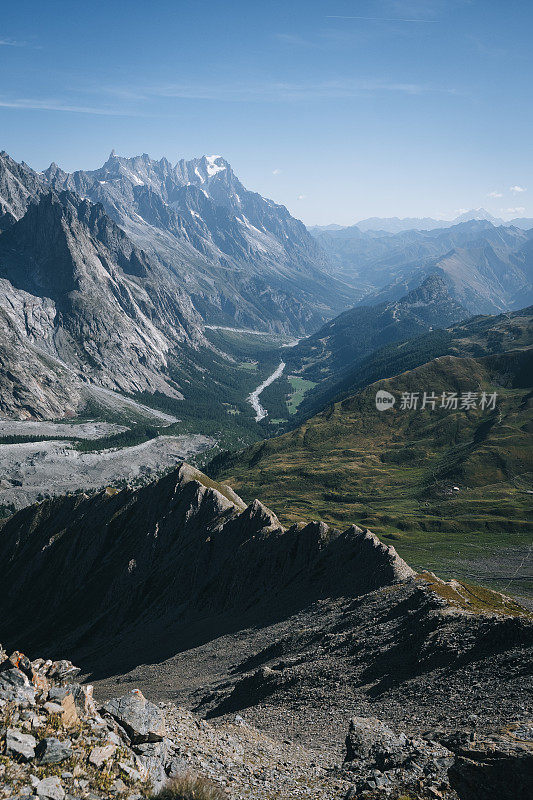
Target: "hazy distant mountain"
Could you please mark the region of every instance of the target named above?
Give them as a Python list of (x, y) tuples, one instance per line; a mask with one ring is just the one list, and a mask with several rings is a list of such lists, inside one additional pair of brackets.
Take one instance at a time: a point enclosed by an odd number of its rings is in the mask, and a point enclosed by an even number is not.
[(430, 230), (440, 227), (444, 227), (450, 223), (427, 217), (425, 218), (400, 218), (396, 217), (388, 218), (371, 217), (360, 221), (356, 223), (357, 227), (364, 232), (371, 230), (392, 233), (397, 233), (402, 231), (414, 229), (419, 230)]
[(520, 228), (524, 230), (529, 230), (533, 228), (533, 218), (520, 217), (522, 218), (515, 218), (506, 224), (516, 227)]
[(463, 242), (458, 238), (457, 243), (442, 255), (407, 261), (398, 270), (392, 281), (382, 289), (366, 298), (365, 302), (378, 303), (398, 298), (421, 284), (429, 274), (436, 273), (443, 277), (452, 296), (472, 313), (492, 314), (521, 308), (533, 303), (533, 231), (527, 232), (515, 228), (495, 227), (488, 222), (471, 221), (448, 230), (453, 231), (464, 226), (488, 226), (483, 230), (478, 231), (478, 237), (467, 236)]
[(487, 220), (497, 226), (501, 225), (519, 227), (525, 230), (533, 228), (533, 218), (516, 218), (506, 222), (502, 218), (496, 217), (485, 209), (481, 208), (467, 211), (450, 220), (440, 220), (429, 217), (418, 218), (414, 217), (403, 218), (395, 217), (384, 218), (376, 217), (367, 218), (359, 221), (353, 226), (344, 226), (333, 224), (325, 226), (310, 226), (309, 230), (314, 236), (324, 231), (352, 230), (355, 226), (362, 232), (376, 231), (390, 233), (397, 233), (408, 230), (430, 230), (448, 227), (470, 220)]
[(496, 313), (506, 309), (516, 309), (531, 303), (533, 288), (533, 255), (531, 251), (533, 232), (507, 226), (494, 226), (489, 220), (470, 220), (448, 227), (425, 231), (409, 230), (394, 234), (371, 231), (363, 232), (357, 226), (316, 234), (316, 238), (329, 255), (332, 273), (367, 293), (360, 303), (377, 303), (399, 298), (422, 283), (428, 273), (437, 272), (443, 276), (452, 295), (472, 313)]
[(102, 204), (107, 213), (127, 232), (131, 239), (176, 276), (206, 322), (298, 332), (314, 329), (325, 319), (353, 302), (357, 295), (354, 291), (323, 273), (328, 259), (302, 223), (291, 216), (285, 207), (246, 189), (235, 175), (229, 163), (219, 156), (205, 156), (173, 165), (165, 158), (155, 162), (146, 154), (132, 158), (120, 158), (114, 152), (100, 169), (67, 174), (53, 163), (45, 172), (44, 179), (56, 189), (68, 189)]

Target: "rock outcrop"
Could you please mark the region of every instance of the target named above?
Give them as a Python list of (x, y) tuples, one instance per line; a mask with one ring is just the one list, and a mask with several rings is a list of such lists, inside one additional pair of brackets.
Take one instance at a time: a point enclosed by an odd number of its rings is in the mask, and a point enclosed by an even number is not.
[(491, 797), (500, 800), (512, 800), (529, 797), (533, 790), (533, 721), (528, 723), (509, 725), (503, 730), (468, 741), (452, 740), (449, 744), (456, 754), (454, 763), (449, 771), (449, 779), (451, 786), (462, 800), (484, 800)]
[(182, 347), (209, 346), (200, 331), (200, 319), (176, 281), (130, 242), (125, 233), (104, 213), (103, 208), (68, 192), (52, 192), (45, 195), (0, 237), (0, 301), (3, 325), (0, 329), (0, 355), (7, 376), (0, 393), (0, 409), (19, 416), (51, 416), (63, 407), (63, 413), (72, 413), (85, 381), (124, 392), (157, 391), (179, 398), (181, 393), (168, 374), (168, 358)]
[(516, 724), (478, 739), (474, 733), (458, 732), (438, 742), (431, 737), (436, 734), (430, 732), (422, 738), (409, 736), (402, 732), (397, 734), (379, 719), (358, 717), (351, 720), (346, 741), (346, 754), (343, 768), (346, 774), (354, 777), (354, 786), (346, 793), (346, 799), (359, 797), (374, 798), (388, 798), (404, 791), (408, 796), (428, 798), (458, 798), (462, 800), (485, 800), (489, 798), (508, 800), (529, 797), (533, 788), (533, 727), (529, 724)]
[(164, 625), (182, 625), (217, 614), (241, 615), (251, 610), (268, 616), (285, 615), (320, 598), (344, 596), (352, 597), (414, 577), (414, 573), (392, 548), (385, 545), (369, 532), (353, 526), (342, 533), (318, 521), (284, 530), (273, 513), (256, 501), (247, 507), (229, 487), (214, 482), (184, 463), (178, 470), (138, 491), (126, 489), (110, 497), (104, 491), (92, 497), (77, 496), (41, 503), (20, 511), (3, 523), (0, 536), (0, 580), (7, 590), (0, 627), (3, 639), (23, 639), (27, 648), (62, 644), (75, 654), (126, 635), (126, 631), (143, 630), (144, 641)]
[(137, 689), (98, 708), (93, 698), (92, 687), (74, 682), (79, 670), (66, 660), (54, 662), (37, 659), (32, 661), (17, 650), (8, 657), (0, 646), (0, 798), (14, 797), (25, 798), (35, 797), (59, 800), (70, 797), (95, 799), (119, 796), (125, 798), (139, 798), (162, 788), (173, 766), (172, 760), (176, 745), (168, 739), (163, 711), (145, 699)]
[(454, 762), (453, 753), (431, 738), (409, 737), (404, 732), (397, 734), (381, 721), (375, 718), (366, 718), (358, 717), (351, 720), (346, 741), (346, 753), (344, 767), (354, 778), (354, 789), (347, 797), (358, 797), (362, 793), (376, 791), (384, 796), (390, 795), (393, 790), (403, 790), (408, 791), (433, 790), (433, 797), (442, 797), (449, 794), (448, 770)]

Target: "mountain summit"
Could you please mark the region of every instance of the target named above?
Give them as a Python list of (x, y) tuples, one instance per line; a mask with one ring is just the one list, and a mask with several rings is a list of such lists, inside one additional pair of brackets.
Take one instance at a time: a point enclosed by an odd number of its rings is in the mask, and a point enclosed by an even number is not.
[(354, 291), (325, 275), (326, 256), (302, 223), (291, 216), (286, 208), (245, 188), (225, 159), (217, 155), (179, 161), (173, 165), (165, 158), (155, 161), (145, 154), (127, 159), (113, 153), (100, 169), (69, 174), (52, 165), (42, 174), (46, 183), (56, 189), (67, 189), (102, 204), (107, 213), (124, 229), (135, 243), (156, 258), (178, 278), (206, 322), (299, 332), (308, 330), (355, 299)]

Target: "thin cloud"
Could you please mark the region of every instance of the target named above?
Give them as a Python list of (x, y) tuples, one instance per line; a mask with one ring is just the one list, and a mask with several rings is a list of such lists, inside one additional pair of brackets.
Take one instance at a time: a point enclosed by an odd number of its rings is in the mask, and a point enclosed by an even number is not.
[(314, 83), (269, 82), (254, 84), (239, 83), (218, 85), (190, 84), (171, 84), (141, 87), (134, 89), (110, 86), (105, 89), (111, 95), (129, 100), (146, 101), (157, 98), (177, 98), (189, 100), (209, 100), (223, 102), (280, 102), (313, 101), (359, 97), (377, 93), (395, 93), (415, 95), (429, 93), (455, 93), (452, 89), (436, 87), (432, 85), (372, 79), (363, 79), (349, 80), (339, 79)]
[(518, 193), (522, 193), (528, 190), (526, 188), (519, 185), (513, 185), (515, 186), (511, 186), (509, 190), (513, 193), (517, 194)]
[(0, 108), (43, 111), (67, 112), (96, 115), (111, 116), (147, 116), (136, 112), (112, 108), (101, 108), (88, 106), (76, 105), (54, 100), (20, 99), (10, 100), (0, 99)]
[(305, 199), (306, 199), (306, 195), (302, 194), (301, 194), (297, 196), (297, 200), (301, 201)]
[(278, 168), (275, 168), (272, 172), (272, 174), (276, 176), (282, 173), (282, 170)]
[(440, 22), (439, 20), (415, 18), (400, 18), (398, 17), (394, 18), (374, 17), (362, 16), (340, 15), (327, 15), (326, 19), (356, 20), (358, 20), (385, 22), (395, 22), (418, 23), (436, 23)]
[(513, 207), (509, 208), (504, 208), (500, 209), (501, 213), (512, 214), (522, 214), (526, 211), (525, 207)]
[(486, 195), (490, 198), (500, 198), (504, 195), (500, 192), (496, 191), (492, 191)]
[(25, 47), (29, 46), (26, 42), (9, 39), (0, 39), (0, 46), (13, 47)]

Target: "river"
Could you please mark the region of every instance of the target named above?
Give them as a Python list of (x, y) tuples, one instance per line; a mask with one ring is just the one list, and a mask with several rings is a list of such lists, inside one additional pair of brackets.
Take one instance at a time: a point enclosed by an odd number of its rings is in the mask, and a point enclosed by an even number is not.
[(253, 407), (256, 413), (255, 421), (259, 421), (267, 416), (268, 412), (264, 408), (259, 401), (259, 397), (263, 390), (266, 388), (281, 376), (285, 367), (285, 362), (281, 361), (276, 370), (262, 383), (249, 395), (247, 399)]

